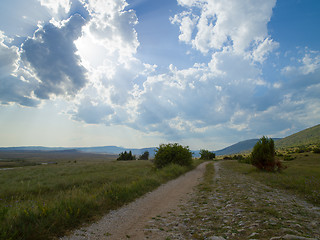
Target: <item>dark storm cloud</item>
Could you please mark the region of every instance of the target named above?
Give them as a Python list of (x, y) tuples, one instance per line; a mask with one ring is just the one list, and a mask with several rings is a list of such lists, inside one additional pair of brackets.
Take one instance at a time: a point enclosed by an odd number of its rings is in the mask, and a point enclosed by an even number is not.
[(51, 95), (70, 95), (72, 96), (85, 86), (86, 82), (86, 70), (80, 63), (80, 57), (76, 53), (77, 49), (74, 43), (74, 41), (80, 37), (82, 27), (85, 23), (85, 21), (79, 14), (75, 14), (60, 28), (50, 23), (49, 23), (38, 29), (35, 33), (33, 38), (29, 38), (22, 46), (23, 51), (22, 58), (28, 62), (35, 72), (40, 81), (38, 88), (34, 92), (36, 96), (41, 99), (49, 99)]

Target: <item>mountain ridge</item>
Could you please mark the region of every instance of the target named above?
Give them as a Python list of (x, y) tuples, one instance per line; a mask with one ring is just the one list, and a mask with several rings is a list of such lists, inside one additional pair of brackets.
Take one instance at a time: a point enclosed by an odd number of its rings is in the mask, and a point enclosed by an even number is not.
[[(53, 147), (31, 146), (22, 146), (20, 147), (0, 147), (0, 151), (67, 151), (74, 150), (83, 152), (87, 153), (110, 154), (117, 155), (125, 151), (131, 151), (133, 155), (137, 156), (142, 155), (145, 151), (149, 152), (151, 158), (154, 157), (157, 147), (141, 148), (127, 148), (115, 146), (107, 146), (85, 147)], [(318, 125), (308, 128), (288, 136), (284, 138), (272, 138), (275, 142), (276, 147), (282, 147), (304, 145), (312, 143), (312, 144), (316, 144), (320, 143), (320, 123)], [(250, 151), (254, 146), (259, 139), (254, 138), (238, 142), (220, 150), (213, 151), (217, 156), (224, 155), (228, 155), (237, 154), (246, 151)], [(194, 153), (194, 157), (200, 157), (199, 150), (190, 150)]]

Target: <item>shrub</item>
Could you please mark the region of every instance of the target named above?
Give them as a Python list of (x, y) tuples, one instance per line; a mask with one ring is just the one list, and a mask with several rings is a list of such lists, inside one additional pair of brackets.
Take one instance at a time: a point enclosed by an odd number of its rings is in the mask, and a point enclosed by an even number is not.
[(304, 146), (300, 146), (296, 148), (295, 151), (297, 153), (302, 153), (307, 152), (307, 148)]
[(125, 160), (123, 161), (132, 160), (136, 160), (136, 158), (134, 154), (133, 156), (131, 151), (129, 151), (129, 153), (125, 151), (125, 152), (120, 153), (118, 158), (117, 159), (118, 161)]
[(320, 147), (315, 147), (314, 149), (313, 147), (313, 152), (316, 153), (320, 153)]
[(200, 155), (201, 155), (200, 159), (205, 160), (213, 160), (215, 157), (215, 153), (209, 151), (204, 149), (201, 149), (200, 151)]
[(284, 156), (283, 153), (280, 152), (276, 152), (276, 155), (280, 157), (283, 157)]
[(252, 162), (251, 158), (252, 160), (251, 156), (249, 156), (247, 157), (239, 158), (238, 161), (239, 163), (252, 164)]
[(294, 157), (288, 154), (286, 155), (284, 155), (284, 161), (290, 161), (294, 160)]
[(275, 152), (274, 143), (273, 139), (263, 136), (255, 145), (251, 154), (251, 159), (252, 165), (253, 165), (259, 169), (269, 171), (281, 170), (283, 168), (280, 162), (275, 160)]
[(190, 151), (188, 146), (184, 147), (176, 143), (172, 144), (161, 144), (156, 150), (155, 158), (154, 159), (154, 163), (157, 168), (161, 168), (167, 165), (172, 163), (184, 166), (190, 166), (192, 163), (192, 154)]
[(243, 155), (239, 154), (237, 155), (235, 155), (231, 158), (234, 160), (238, 160), (239, 161), (244, 160), (244, 159)]
[(146, 151), (138, 158), (141, 160), (148, 160), (149, 158), (149, 153), (150, 152)]

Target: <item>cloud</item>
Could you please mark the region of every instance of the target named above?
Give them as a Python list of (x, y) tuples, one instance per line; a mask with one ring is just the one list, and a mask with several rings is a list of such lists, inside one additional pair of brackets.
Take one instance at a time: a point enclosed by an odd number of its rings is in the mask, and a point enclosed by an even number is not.
[(279, 47), (279, 43), (275, 42), (271, 39), (269, 37), (260, 42), (260, 43), (258, 42), (256, 49), (252, 52), (252, 56), (253, 60), (257, 62), (262, 63), (267, 59), (268, 54)]
[[(168, 132), (168, 134), (174, 134), (186, 132), (197, 134), (207, 127), (227, 122), (234, 116), (235, 112), (245, 109), (254, 109), (260, 107), (253, 101), (256, 88), (261, 86), (258, 80), (260, 76), (260, 71), (256, 66), (252, 65), (250, 60), (242, 58), (241, 56), (227, 49), (222, 52), (214, 54), (212, 62), (207, 65), (205, 64), (195, 64), (192, 68), (179, 70), (172, 66), (170, 68), (169, 73), (148, 77), (147, 81), (143, 83), (144, 89), (139, 96), (140, 103), (137, 108), (138, 114), (138, 118), (137, 122), (151, 131), (155, 129), (161, 129), (161, 132)], [(234, 66), (232, 71), (228, 70), (230, 65)], [(217, 62), (213, 67), (213, 62)]]
[(181, 13), (176, 15), (172, 18), (170, 18), (171, 23), (174, 24), (180, 24), (180, 31), (179, 40), (183, 42), (187, 43), (191, 42), (193, 32), (195, 27), (198, 20), (198, 16), (196, 16), (188, 12), (185, 11)]
[[(319, 99), (320, 53), (306, 49), (297, 56), (288, 56), (284, 65), (278, 66), (270, 64), (274, 59), (282, 59), (281, 53), (274, 54), (275, 49), (281, 49), (280, 44), (274, 41), (268, 32), (267, 25), (270, 20), (276, 0), (239, 1), (205, 0), (177, 0), (184, 9), (169, 19), (172, 24), (176, 24), (178, 36), (176, 44), (185, 43), (181, 50), (195, 49), (195, 57), (198, 61), (188, 67), (179, 69), (169, 62), (159, 69), (154, 65), (141, 61), (138, 54), (140, 42), (135, 27), (139, 22), (136, 14), (124, 0), (79, 0), (77, 3), (86, 16), (82, 17), (78, 14), (73, 15), (68, 19), (62, 20), (56, 16), (65, 16), (77, 11), (75, 1), (57, 1), (41, 0), (41, 4), (49, 9), (54, 18), (44, 23), (39, 23), (36, 32), (20, 46), (15, 46), (5, 34), (0, 32), (0, 100), (2, 104), (9, 104), (13, 102), (26, 106), (36, 106), (44, 99), (54, 100), (56, 96), (62, 96), (68, 103), (68, 112), (74, 120), (90, 124), (99, 124), (125, 126), (144, 132), (162, 136), (173, 141), (185, 139), (195, 139), (218, 140), (222, 133), (228, 141), (253, 137), (265, 134), (276, 134), (284, 129), (291, 131), (315, 123), (320, 115)], [(266, 70), (281, 74), (272, 80)]]
[(19, 68), (19, 55), (18, 48), (14, 46), (9, 47), (4, 43), (9, 40), (4, 34), (4, 33), (0, 31), (0, 102), (3, 104), (8, 104), (13, 102), (17, 102), (21, 105), (26, 106), (36, 106), (39, 102), (31, 97), (31, 93), (35, 86), (33, 81), (31, 84), (32, 77), (24, 70)]
[(44, 6), (51, 10), (54, 15), (55, 13), (55, 15), (61, 12), (62, 11), (64, 13), (68, 13), (70, 10), (71, 6), (71, 2), (68, 0), (38, 0), (42, 6)]
[(122, 60), (124, 60), (136, 53), (136, 50), (139, 45), (139, 42), (137, 38), (137, 34), (134, 27), (138, 22), (135, 12), (132, 10), (125, 10), (128, 4), (123, 0), (89, 0), (87, 4), (87, 8), (90, 14), (91, 19), (85, 30), (86, 34), (92, 37), (96, 42), (103, 46), (112, 54), (116, 52)]
[[(124, 1), (100, 0), (98, 1), (87, 1), (86, 6), (91, 18), (83, 29), (83, 35), (76, 42), (79, 54), (88, 71), (90, 82), (78, 97), (78, 102), (88, 101), (95, 102), (94, 109), (109, 109), (106, 113), (104, 117), (99, 117), (97, 123), (103, 123), (107, 125), (114, 124), (131, 124), (134, 120), (135, 116), (134, 112), (138, 103), (137, 97), (139, 90), (147, 76), (155, 70), (156, 66), (144, 63), (135, 57), (139, 43), (136, 30), (134, 26), (139, 22), (133, 10), (124, 10), (129, 5)], [(90, 111), (82, 111), (81, 104), (77, 104), (71, 113), (76, 116), (75, 119), (84, 121), (88, 123), (93, 123), (90, 115)], [(99, 98), (95, 95), (104, 96)]]
[(15, 102), (18, 103), (23, 106), (34, 107), (38, 105), (39, 101), (31, 97), (30, 94), (33, 89), (34, 86), (29, 84), (28, 82), (23, 81), (16, 77), (12, 76), (5, 76), (7, 77), (0, 78), (0, 102), (5, 105), (11, 103)]
[[(92, 108), (107, 106), (112, 109), (112, 113), (108, 110), (103, 117), (98, 117), (105, 125), (114, 124), (126, 125), (144, 132), (156, 132), (169, 138), (199, 136), (205, 132), (218, 126), (224, 124), (233, 131), (239, 131), (248, 130), (253, 111), (265, 112), (279, 100), (279, 95), (274, 86), (263, 79), (262, 68), (255, 63), (263, 63), (269, 55), (279, 45), (267, 34), (267, 24), (270, 19), (275, 1), (261, 2), (257, 5), (247, 2), (231, 1), (227, 7), (220, 1), (179, 1), (180, 4), (190, 8), (174, 16), (170, 21), (180, 26), (180, 33), (179, 40), (188, 43), (205, 54), (211, 53), (211, 60), (206, 63), (195, 63), (193, 67), (185, 69), (178, 69), (171, 64), (167, 73), (158, 74), (155, 68), (142, 63), (134, 55), (139, 45), (137, 34), (134, 27), (137, 22), (134, 12), (124, 10), (126, 3), (122, 1), (115, 2), (109, 1), (107, 10), (102, 10), (101, 6), (105, 1), (89, 2), (88, 8), (92, 18), (85, 29), (85, 35), (78, 43), (87, 42), (100, 49), (104, 53), (101, 57), (100, 64), (92, 65), (91, 76), (95, 76), (96, 83), (94, 87), (98, 92), (103, 90), (105, 98), (98, 100), (91, 97), (91, 101), (100, 102)], [(94, 122), (87, 117), (88, 113), (82, 114), (80, 108), (73, 113), (86, 122)], [(123, 18), (122, 25), (114, 21), (121, 16)], [(91, 94), (82, 91), (83, 99)], [(91, 56), (83, 54), (83, 57), (89, 60)], [(197, 11), (193, 8), (200, 8), (200, 15)], [(241, 32), (245, 26), (248, 31)]]
[(296, 89), (300, 90), (312, 85), (319, 84), (320, 74), (320, 52), (307, 49), (301, 50), (297, 56), (291, 56), (291, 63), (281, 69), (281, 73), (285, 80), (282, 83), (282, 90), (289, 89), (293, 90)]
[(18, 66), (18, 48), (14, 46), (10, 47), (7, 46), (5, 42), (11, 42), (11, 39), (10, 39), (6, 36), (4, 34), (1, 30), (0, 33), (0, 76), (3, 76), (7, 74), (17, 70)]
[(84, 98), (80, 103), (81, 104), (78, 104), (76, 112), (71, 112), (71, 114), (73, 114), (75, 120), (82, 121), (89, 124), (98, 124), (105, 123), (109, 122), (110, 117), (113, 112), (112, 108), (107, 104), (104, 104), (100, 101), (96, 101), (96, 102), (92, 99), (88, 98)]
[[(234, 50), (238, 52), (243, 52), (250, 47), (253, 42), (263, 44), (265, 39), (268, 38), (267, 28), (267, 24), (270, 20), (273, 7), (275, 6), (276, 0), (266, 0), (253, 1), (247, 0), (241, 1), (235, 0), (231, 0), (227, 2), (222, 0), (214, 0), (210, 1), (206, 0), (179, 0), (178, 3), (183, 6), (190, 8), (189, 19), (197, 19), (191, 16), (196, 15), (194, 9), (199, 9), (200, 11), (196, 25), (196, 30), (194, 38), (187, 41), (187, 38), (184, 38), (185, 32), (181, 31), (180, 38), (189, 43), (196, 49), (204, 53), (213, 50), (220, 50), (226, 46), (233, 46)], [(182, 29), (193, 29), (194, 21), (184, 21), (187, 17), (185, 11), (184, 14), (175, 15), (174, 22), (180, 24)]]
[(41, 99), (48, 99), (52, 96), (74, 96), (78, 91), (84, 87), (87, 81), (86, 76), (86, 69), (81, 65), (80, 58), (76, 53), (77, 51), (74, 41), (81, 36), (81, 31), (82, 27), (85, 23), (84, 19), (76, 13), (67, 20), (63, 22), (61, 26), (56, 26), (51, 23), (49, 23), (39, 27), (32, 38), (27, 39), (22, 46), (22, 58), (25, 62), (35, 73), (39, 81), (39, 85), (34, 92), (36, 96)]

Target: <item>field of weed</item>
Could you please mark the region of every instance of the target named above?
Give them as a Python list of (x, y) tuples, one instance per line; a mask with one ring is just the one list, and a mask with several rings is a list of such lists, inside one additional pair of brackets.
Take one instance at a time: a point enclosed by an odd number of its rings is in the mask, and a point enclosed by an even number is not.
[(233, 161), (226, 161), (222, 164), (231, 169), (242, 173), (254, 178), (259, 181), (273, 187), (278, 188), (285, 189), (293, 192), (303, 197), (307, 200), (319, 206), (320, 206), (320, 154), (318, 154), (307, 152), (309, 153), (295, 153), (291, 155), (291, 161), (285, 161), (284, 164), (288, 168), (280, 172), (263, 172), (259, 171), (254, 167), (248, 164), (240, 163)]
[(79, 226), (83, 223), (95, 220), (110, 210), (117, 208), (154, 189), (161, 184), (182, 174), (191, 169), (190, 168), (173, 165), (168, 166), (160, 170), (156, 170), (150, 161), (129, 161), (125, 162), (113, 161), (59, 161), (55, 164), (30, 166), (0, 172), (0, 239), (50, 239), (64, 234), (68, 231)]

